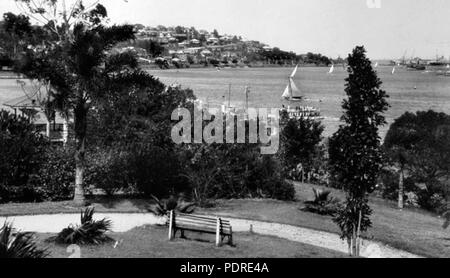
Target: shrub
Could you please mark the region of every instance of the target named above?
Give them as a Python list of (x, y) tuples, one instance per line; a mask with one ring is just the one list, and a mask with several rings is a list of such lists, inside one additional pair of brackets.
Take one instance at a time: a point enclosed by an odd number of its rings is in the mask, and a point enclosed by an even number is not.
[(44, 156), (41, 164), (37, 173), (32, 176), (29, 183), (29, 187), (33, 192), (34, 201), (56, 201), (71, 200), (73, 197), (73, 185), (75, 178), (73, 152), (70, 148), (66, 149), (62, 147), (54, 146), (56, 147), (48, 147)]
[(260, 154), (258, 145), (247, 144), (236, 144), (234, 145), (203, 145), (187, 149), (183, 161), (186, 166), (185, 174), (188, 178), (195, 199), (205, 203), (207, 199), (227, 198), (271, 198), (285, 200), (293, 200), (295, 195), (295, 191), (292, 184), (287, 183), (282, 173), (280, 163), (272, 156), (264, 156)]
[(448, 185), (438, 181), (429, 181), (424, 188), (419, 191), (417, 195), (418, 195), (418, 203), (421, 208), (440, 214), (447, 210), (447, 203), (446, 199), (447, 189)]
[(48, 256), (48, 252), (38, 247), (34, 239), (34, 233), (29, 233), (15, 232), (11, 224), (5, 223), (0, 230), (0, 258), (24, 258), (26, 259), (43, 258)]
[(150, 206), (147, 210), (158, 216), (162, 216), (167, 215), (170, 211), (174, 210), (181, 213), (190, 214), (194, 212), (196, 203), (188, 202), (184, 201), (182, 197), (178, 198), (178, 201), (173, 195), (168, 199), (160, 201), (159, 199), (154, 196), (152, 196), (152, 197), (155, 202), (155, 204)]
[(312, 172), (315, 170), (319, 171), (320, 163), (324, 161), (321, 144), (324, 127), (321, 123), (322, 122), (302, 117), (298, 119), (289, 118), (287, 113), (285, 110), (281, 115), (281, 124), (282, 130), (280, 135), (281, 147), (279, 157), (286, 172), (289, 172), (295, 169), (301, 163), (306, 174)]
[[(382, 198), (390, 200), (398, 200), (399, 184), (399, 174), (392, 171), (383, 170), (380, 175), (379, 181), (379, 185), (376, 192), (380, 193)], [(407, 199), (406, 192), (416, 192), (420, 191), (412, 177), (406, 177), (404, 180), (404, 188), (405, 196)]]
[(414, 207), (420, 207), (419, 203), (419, 199), (418, 195), (414, 192), (407, 192), (405, 195), (406, 198), (405, 203), (407, 206)]
[(332, 191), (326, 191), (318, 190), (313, 188), (314, 196), (314, 200), (305, 202), (305, 207), (301, 209), (301, 210), (323, 215), (335, 216), (341, 207), (340, 201), (330, 196)]
[(263, 195), (259, 197), (266, 197), (281, 200), (290, 201), (294, 200), (295, 196), (295, 189), (292, 183), (290, 183), (282, 179), (275, 177), (271, 178), (270, 178), (262, 184), (261, 189), (261, 195)]
[(40, 134), (36, 132), (35, 128), (26, 118), (13, 115), (6, 111), (0, 110), (0, 175), (0, 202), (5, 202), (12, 201), (20, 197), (21, 187), (27, 185), (31, 174), (36, 172), (41, 162), (42, 156), (45, 148), (46, 142)]
[(444, 221), (443, 225), (443, 229), (447, 229), (450, 225), (450, 211), (446, 211), (443, 215)]
[(81, 225), (77, 225), (75, 226), (71, 225), (67, 228), (63, 230), (55, 237), (50, 238), (49, 241), (55, 242), (58, 244), (68, 244), (91, 245), (98, 245), (109, 242), (114, 241), (111, 237), (107, 236), (106, 233), (111, 230), (112, 223), (110, 220), (106, 219), (99, 220), (97, 221), (93, 219), (94, 212), (94, 208), (88, 206), (83, 213), (81, 211)]
[(108, 150), (99, 150), (89, 153), (87, 161), (86, 178), (85, 180), (87, 184), (98, 189), (102, 189), (107, 195), (111, 196), (119, 191), (130, 187), (130, 180), (129, 176), (130, 168), (128, 164), (129, 154), (114, 148), (113, 148)]
[(183, 192), (186, 188), (185, 178), (181, 177), (181, 168), (179, 160), (176, 154), (169, 150), (154, 146), (141, 146), (135, 145), (130, 151), (128, 159), (129, 175), (130, 178), (137, 191), (148, 197), (153, 195), (158, 196), (167, 196), (171, 193), (178, 192)]

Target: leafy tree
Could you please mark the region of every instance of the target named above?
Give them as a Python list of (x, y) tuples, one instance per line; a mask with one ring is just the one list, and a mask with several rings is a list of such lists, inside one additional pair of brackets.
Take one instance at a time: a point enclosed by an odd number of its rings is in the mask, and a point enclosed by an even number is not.
[(4, 42), (12, 45), (12, 49), (11, 58), (15, 58), (19, 53), (20, 46), (24, 47), (25, 43), (25, 38), (30, 35), (32, 29), (30, 21), (28, 16), (23, 15), (16, 15), (10, 12), (3, 15), (4, 21), (3, 28), (5, 32), (9, 34), (9, 41)]
[[(432, 187), (437, 184), (442, 183), (448, 180), (450, 176), (450, 115), (443, 113), (439, 113), (431, 110), (429, 111), (420, 111), (416, 113), (406, 113), (396, 120), (391, 126), (385, 138), (384, 146), (387, 154), (395, 165), (400, 169), (399, 198), (399, 205), (402, 200), (400, 198), (403, 192), (403, 172), (407, 171), (413, 180), (419, 182), (423, 182), (427, 185), (430, 196), (436, 192)], [(448, 189), (444, 193), (448, 196)]]
[(219, 32), (215, 29), (214, 28), (213, 35), (214, 37), (219, 38), (220, 37)]
[[(78, 5), (69, 12), (64, 9), (58, 13), (62, 16), (61, 20), (51, 20), (43, 27), (57, 33), (56, 40), (49, 42), (46, 47), (35, 48), (27, 53), (26, 62), (20, 70), (29, 77), (51, 83), (55, 99), (63, 108), (73, 114), (76, 144), (75, 151), (76, 172), (74, 201), (78, 204), (84, 204), (84, 183), (88, 112), (105, 100), (105, 95), (111, 92), (129, 93), (134, 90), (148, 85), (148, 75), (139, 69), (136, 58), (129, 53), (110, 54), (110, 50), (116, 43), (134, 39), (134, 27), (130, 25), (115, 26), (107, 27), (101, 24), (107, 15), (106, 9), (100, 4), (87, 8), (81, 1), (77, 1)], [(34, 16), (52, 14), (48, 17), (53, 19), (53, 11), (60, 5), (60, 1), (45, 1), (46, 6), (41, 7), (40, 13), (36, 13), (32, 8), (29, 13)]]
[(185, 32), (185, 28), (181, 26), (177, 26), (176, 28), (175, 26), (175, 33), (178, 34), (184, 34)]
[(324, 129), (320, 122), (303, 117), (298, 119), (288, 118), (286, 112), (282, 117), (281, 146), (280, 157), (283, 163), (285, 170), (289, 171), (296, 168), (298, 164), (302, 164), (303, 168), (308, 172), (312, 171), (314, 158), (320, 153), (319, 146), (322, 140), (322, 133)]
[(352, 255), (358, 256), (360, 244), (359, 239), (361, 232), (365, 232), (371, 225), (370, 216), (372, 212), (368, 204), (368, 196), (375, 188), (379, 172), (382, 168), (383, 162), (378, 131), (379, 127), (386, 123), (383, 113), (388, 109), (387, 96), (386, 92), (380, 89), (382, 83), (373, 69), (370, 61), (366, 56), (364, 47), (358, 45), (348, 57), (349, 66), (348, 70), (349, 76), (346, 80), (346, 86), (345, 91), (348, 97), (343, 102), (344, 115), (341, 119), (345, 122), (332, 137), (329, 144), (330, 165), (333, 182), (346, 191), (346, 198), (345, 207), (341, 209), (335, 219), (342, 232), (342, 238), (348, 240)]

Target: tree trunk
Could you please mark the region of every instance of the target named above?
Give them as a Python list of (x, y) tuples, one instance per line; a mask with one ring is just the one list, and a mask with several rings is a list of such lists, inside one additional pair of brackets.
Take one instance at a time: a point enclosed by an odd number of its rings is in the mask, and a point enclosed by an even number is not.
[(46, 136), (49, 140), (51, 137), (51, 123), (48, 117), (47, 116), (46, 131)]
[(358, 257), (360, 256), (361, 244), (361, 230), (362, 214), (362, 210), (359, 210), (358, 224), (357, 228), (356, 237), (356, 252), (355, 256)]
[(404, 193), (404, 176), (403, 169), (404, 168), (400, 169), (399, 180), (399, 186), (398, 203), (398, 207), (401, 211), (404, 207), (404, 197), (403, 199)]
[(82, 102), (74, 109), (75, 119), (75, 136), (76, 140), (75, 161), (76, 166), (75, 177), (75, 187), (74, 202), (76, 205), (83, 206), (85, 205), (84, 182), (85, 164), (85, 146), (86, 142), (87, 116), (87, 111), (84, 106), (84, 102)]

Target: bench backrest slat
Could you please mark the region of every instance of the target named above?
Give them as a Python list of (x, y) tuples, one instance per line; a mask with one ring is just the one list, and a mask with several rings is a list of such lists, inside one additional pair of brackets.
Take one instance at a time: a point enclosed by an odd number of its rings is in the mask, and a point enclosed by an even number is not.
[[(185, 217), (190, 218), (201, 219), (213, 221), (215, 222), (217, 218), (218, 217), (210, 217), (206, 216), (196, 215), (187, 214), (177, 213), (176, 216), (179, 217)], [(221, 221), (229, 223), (229, 220), (223, 220)]]

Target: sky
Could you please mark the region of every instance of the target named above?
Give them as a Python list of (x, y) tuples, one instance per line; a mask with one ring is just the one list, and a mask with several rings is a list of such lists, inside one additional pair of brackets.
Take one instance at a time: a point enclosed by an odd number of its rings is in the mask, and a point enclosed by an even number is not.
[[(368, 56), (373, 59), (400, 59), (406, 52), (406, 57), (418, 56), (423, 58), (434, 59), (436, 55), (450, 57), (450, 1), (446, 0), (102, 0), (113, 23), (137, 23), (153, 26), (161, 25), (170, 26), (178, 25), (211, 31), (216, 28), (220, 34), (238, 35), (248, 39), (261, 41), (271, 46), (299, 53), (314, 52), (333, 57), (346, 57), (355, 45), (364, 45), (368, 52)], [(13, 0), (0, 0), (0, 14), (9, 11), (18, 12)]]

